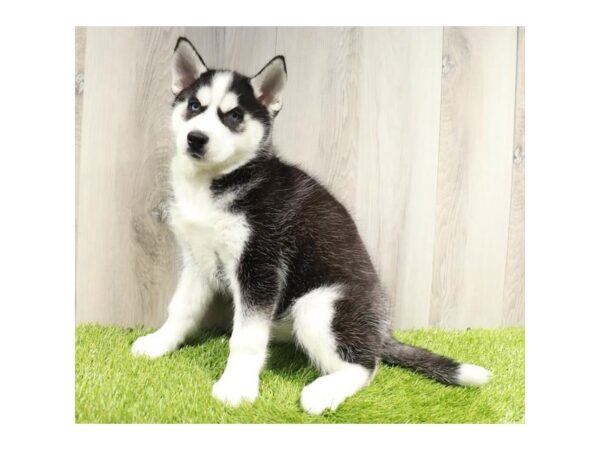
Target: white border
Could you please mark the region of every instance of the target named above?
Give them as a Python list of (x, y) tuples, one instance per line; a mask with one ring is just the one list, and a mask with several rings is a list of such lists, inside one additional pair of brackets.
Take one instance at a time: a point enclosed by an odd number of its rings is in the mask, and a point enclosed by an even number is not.
[[(26, 448), (56, 443), (68, 449), (77, 444), (91, 449), (111, 446), (155, 448), (188, 444), (201, 447), (234, 445), (295, 448), (312, 444), (358, 447), (385, 445), (406, 448), (526, 448), (546, 445), (574, 447), (598, 440), (592, 436), (597, 423), (597, 327), (600, 298), (598, 284), (600, 247), (598, 207), (600, 157), (599, 79), (597, 14), (582, 1), (564, 3), (523, 1), (481, 2), (386, 2), (371, 0), (358, 9), (349, 2), (301, 1), (297, 2), (271, 1), (182, 2), (164, 1), (126, 2), (122, 0), (66, 4), (58, 2), (19, 2), (2, 13), (2, 158), (1, 162), (3, 287), (2, 342), (2, 396), (0, 403), (4, 414), (2, 439)], [(136, 25), (184, 24), (193, 25), (449, 25), (526, 25), (527, 170), (527, 425), (503, 426), (229, 426), (74, 426), (73, 377), (74, 240), (73, 75), (74, 25)]]

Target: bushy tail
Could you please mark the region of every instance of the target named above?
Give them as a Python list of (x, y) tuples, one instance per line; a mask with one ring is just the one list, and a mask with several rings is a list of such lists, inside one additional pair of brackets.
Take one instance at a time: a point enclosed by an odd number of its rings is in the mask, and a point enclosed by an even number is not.
[(474, 386), (479, 386), (488, 382), (491, 376), (489, 371), (481, 367), (470, 364), (461, 364), (447, 357), (433, 353), (425, 349), (404, 344), (395, 340), (391, 335), (384, 341), (383, 350), (380, 356), (385, 362), (414, 370), (439, 382), (449, 385)]

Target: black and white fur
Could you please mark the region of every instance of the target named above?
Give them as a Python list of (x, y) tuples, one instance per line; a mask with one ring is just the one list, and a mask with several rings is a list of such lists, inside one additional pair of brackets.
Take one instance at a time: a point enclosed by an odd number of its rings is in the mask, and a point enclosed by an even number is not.
[(209, 70), (189, 40), (180, 37), (174, 51), (172, 90), (175, 95), (171, 120), (177, 149), (171, 164), (171, 179), (174, 197), (170, 210), (170, 224), (182, 250), (184, 265), (178, 286), (169, 306), (168, 319), (158, 331), (138, 339), (132, 348), (133, 354), (157, 357), (176, 350), (193, 334), (215, 294), (225, 292), (233, 299), (234, 313), (229, 357), (224, 373), (211, 391), (216, 398), (232, 406), (255, 400), (259, 392), (259, 374), (264, 364), (270, 338), (289, 338), (301, 345), (322, 375), (302, 390), (301, 404), (306, 413), (319, 414), (328, 409), (334, 410), (347, 398), (369, 383), (379, 360), (416, 370), (443, 383), (461, 385), (480, 385), (488, 381), (490, 373), (481, 367), (456, 362), (423, 349), (399, 343), (391, 336), (385, 298), (372, 263), (349, 213), (325, 188), (299, 168), (281, 161), (274, 152), (271, 140), (273, 122), (282, 105), (282, 93), (287, 77), (284, 57), (276, 56), (252, 79), (230, 70)]

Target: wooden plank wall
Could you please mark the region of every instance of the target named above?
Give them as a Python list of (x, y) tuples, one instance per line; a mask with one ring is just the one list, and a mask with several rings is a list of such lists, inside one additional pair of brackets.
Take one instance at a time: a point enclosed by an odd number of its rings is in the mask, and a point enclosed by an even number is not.
[(168, 193), (167, 169), (171, 147), (169, 124), (170, 101), (170, 57), (176, 37), (184, 34), (194, 42), (209, 66), (234, 68), (242, 73), (253, 74), (275, 54), (285, 54), (289, 73), (283, 109), (276, 122), (274, 140), (283, 158), (299, 164), (329, 187), (352, 213), (381, 276), (392, 306), (393, 322), (397, 328), (440, 327), (444, 328), (493, 327), (524, 325), (524, 30), (520, 28), (354, 28), (228, 27), (180, 28), (92, 28), (76, 30), (78, 54), (86, 58), (77, 71), (85, 75), (85, 89), (76, 105), (81, 122), (81, 147), (77, 149), (77, 253), (76, 322), (158, 326), (163, 322), (177, 275), (177, 249), (164, 221), (164, 199)]

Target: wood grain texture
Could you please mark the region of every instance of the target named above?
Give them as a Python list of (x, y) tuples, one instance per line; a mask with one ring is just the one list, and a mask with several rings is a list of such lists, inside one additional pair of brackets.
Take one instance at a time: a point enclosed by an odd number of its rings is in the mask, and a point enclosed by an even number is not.
[(516, 49), (516, 28), (444, 28), (444, 39), (440, 134), (440, 144), (438, 160), (437, 203), (430, 323), (435, 326), (461, 328), (472, 326), (493, 327), (502, 325), (503, 292), (510, 206), (515, 94)]
[(274, 27), (248, 27), (234, 28), (228, 27), (225, 32), (226, 49), (222, 54), (222, 67), (228, 68), (232, 68), (241, 73), (248, 76), (252, 76), (257, 73), (269, 61), (276, 55), (277, 29)]
[(218, 68), (222, 66), (224, 57), (223, 56), (226, 50), (226, 43), (225, 39), (226, 27), (185, 27), (182, 34), (192, 42), (200, 54), (207, 65), (212, 68)]
[(193, 42), (209, 67), (215, 69), (224, 68), (233, 69), (245, 75), (250, 76), (256, 73), (274, 56), (276, 47), (276, 27), (186, 27), (183, 34)]
[(429, 322), (429, 303), (431, 287), (437, 168), (442, 47), (442, 28), (367, 28), (363, 33), (359, 108), (360, 108), (358, 148), (356, 200), (356, 216), (357, 225), (378, 268), (386, 291), (392, 300), (394, 326), (400, 327), (426, 327)]
[[(77, 56), (85, 61), (85, 82), (85, 100), (75, 99), (82, 112), (80, 151), (76, 149), (78, 198), (76, 321), (155, 326), (162, 324), (177, 278), (177, 250), (172, 236), (164, 223), (169, 159), (172, 153), (172, 137), (169, 129), (170, 93), (170, 61), (177, 36), (184, 35), (194, 42), (208, 66), (215, 68), (232, 68), (251, 76), (276, 54), (285, 54), (289, 76), (282, 110), (275, 122), (274, 141), (283, 159), (297, 164), (324, 183), (352, 212), (391, 301), (393, 326), (400, 328), (435, 326), (447, 328), (481, 327), (523, 324), (524, 185), (524, 103), (523, 31), (515, 28), (405, 28), (208, 27), (162, 28), (77, 28)], [(229, 320), (230, 310), (217, 315), (218, 303), (206, 322), (221, 324)]]
[(281, 27), (277, 29), (277, 54), (285, 54), (288, 71), (288, 83), (284, 94), (283, 107), (275, 122), (274, 141), (284, 159), (296, 163), (327, 186), (350, 211), (354, 211), (358, 120), (361, 113), (358, 101), (358, 75), (360, 64), (361, 30), (356, 28), (327, 28)]
[(79, 167), (81, 151), (81, 128), (83, 111), (84, 83), (85, 78), (84, 74), (85, 60), (86, 32), (86, 27), (75, 27), (75, 68), (74, 72), (75, 108), (75, 210), (76, 248), (77, 246), (77, 230), (79, 202)]
[(503, 325), (510, 326), (524, 326), (525, 292), (525, 32), (524, 28), (519, 27), (518, 32), (517, 65), (515, 119), (511, 196), (510, 215), (504, 293)]
[(82, 322), (159, 325), (163, 321), (167, 303), (174, 289), (175, 257), (173, 237), (161, 219), (168, 191), (167, 168), (171, 153), (171, 137), (168, 118), (172, 96), (170, 89), (170, 65), (173, 43), (181, 31), (161, 28), (88, 28), (86, 52), (86, 94), (82, 130), (82, 151), (80, 164), (78, 245), (77, 252), (77, 321)]

